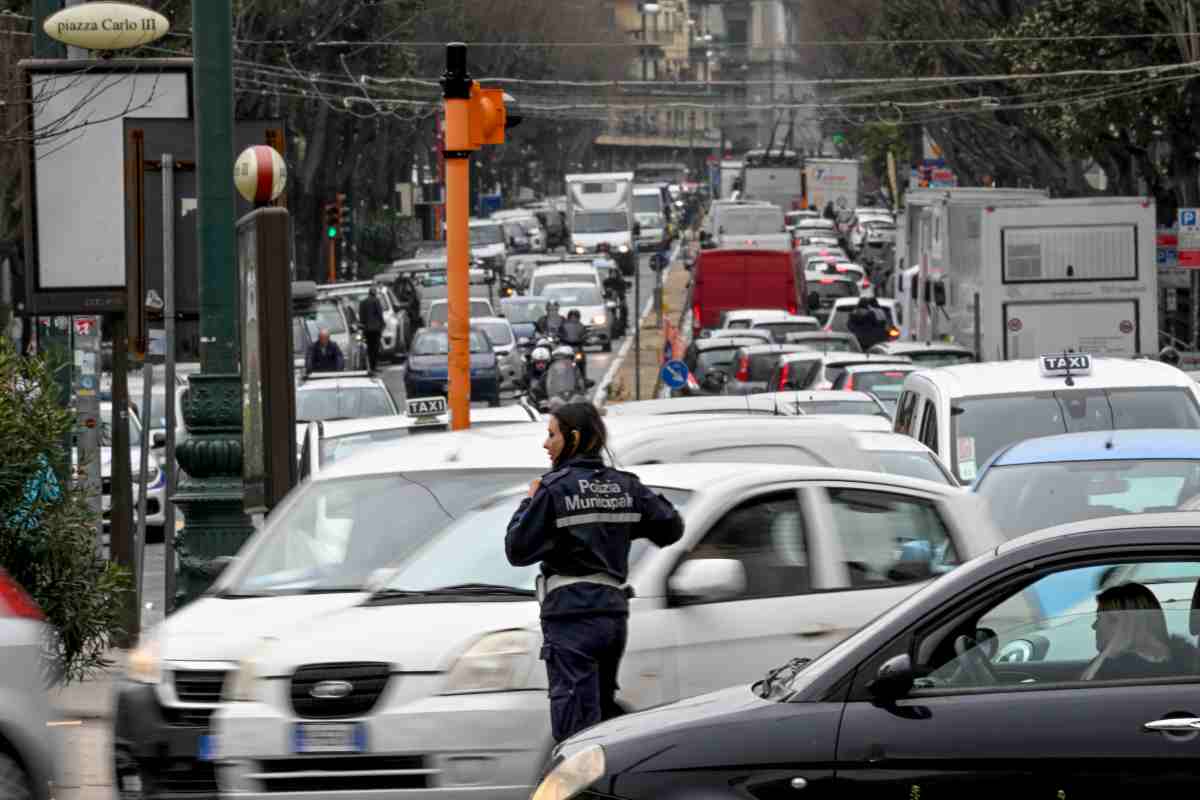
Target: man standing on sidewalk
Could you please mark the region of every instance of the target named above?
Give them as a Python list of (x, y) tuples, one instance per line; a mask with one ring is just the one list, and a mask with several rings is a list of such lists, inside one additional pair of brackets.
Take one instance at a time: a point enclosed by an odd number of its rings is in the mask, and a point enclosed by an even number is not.
[(375, 373), (378, 369), (382, 334), (385, 324), (382, 304), (377, 295), (377, 287), (372, 284), (368, 296), (359, 303), (359, 318), (362, 325), (367, 347), (369, 370)]

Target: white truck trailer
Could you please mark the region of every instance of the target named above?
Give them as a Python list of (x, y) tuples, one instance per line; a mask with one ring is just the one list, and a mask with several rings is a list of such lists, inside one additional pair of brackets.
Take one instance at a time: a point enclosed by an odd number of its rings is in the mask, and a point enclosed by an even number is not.
[(860, 164), (857, 160), (811, 157), (804, 161), (804, 182), (806, 190), (802, 207), (811, 207), (823, 213), (828, 203), (832, 203), (835, 210), (852, 210), (858, 206), (858, 193), (860, 177)]
[(624, 274), (632, 275), (637, 265), (633, 195), (634, 173), (604, 173), (570, 174), (565, 176), (568, 201), (568, 225), (571, 237), (569, 251), (576, 254), (605, 253), (613, 257)]

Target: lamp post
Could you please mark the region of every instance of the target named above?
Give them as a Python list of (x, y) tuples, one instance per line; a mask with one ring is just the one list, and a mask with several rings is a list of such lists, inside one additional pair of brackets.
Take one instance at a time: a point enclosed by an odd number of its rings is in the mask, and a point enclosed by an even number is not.
[(171, 500), (183, 507), (186, 527), (177, 535), (178, 591), (183, 602), (195, 597), (209, 585), (222, 565), (220, 558), (233, 555), (254, 530), (243, 510), (242, 463), (242, 391), (239, 360), (238, 286), (234, 236), (235, 222), (233, 128), (232, 31), (232, 0), (206, 0), (192, 3), (197, 165), (198, 263), (200, 274), (200, 374), (192, 376), (181, 407), (189, 437), (177, 449), (178, 460), (188, 477)]

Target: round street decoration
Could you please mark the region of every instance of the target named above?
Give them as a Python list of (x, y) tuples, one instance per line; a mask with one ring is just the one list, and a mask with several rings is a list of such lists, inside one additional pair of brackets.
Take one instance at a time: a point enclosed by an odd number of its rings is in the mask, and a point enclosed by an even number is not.
[(165, 16), (150, 9), (126, 3), (114, 2), (90, 2), (66, 8), (48, 17), (43, 24), (45, 33), (51, 38), (68, 45), (98, 51), (110, 51), (137, 47), (157, 41), (169, 32), (170, 22)]
[(287, 180), (287, 170), (285, 161), (275, 148), (265, 145), (256, 145), (245, 149), (236, 160), (234, 167), (234, 177), (235, 185), (241, 195), (249, 202), (257, 204), (266, 204), (276, 199), (284, 190)]

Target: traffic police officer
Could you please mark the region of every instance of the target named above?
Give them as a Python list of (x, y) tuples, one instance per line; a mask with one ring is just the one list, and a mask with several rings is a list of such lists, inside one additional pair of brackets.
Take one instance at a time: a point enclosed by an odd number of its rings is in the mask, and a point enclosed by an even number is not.
[(615, 701), (619, 665), (626, 645), (628, 604), (624, 583), (627, 577), (630, 546), (634, 539), (645, 538), (662, 548), (681, 539), (684, 524), (675, 507), (661, 495), (649, 491), (634, 475), (605, 466), (601, 456), (606, 447), (606, 430), (598, 411), (589, 402), (562, 405), (550, 416), (545, 446), (554, 469), (530, 485), (529, 495), (520, 505), (509, 524), (505, 543), (508, 560), (517, 567), (542, 562), (538, 586), (544, 644), (541, 655), (547, 668), (553, 738), (560, 742), (584, 728), (622, 713)]

